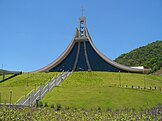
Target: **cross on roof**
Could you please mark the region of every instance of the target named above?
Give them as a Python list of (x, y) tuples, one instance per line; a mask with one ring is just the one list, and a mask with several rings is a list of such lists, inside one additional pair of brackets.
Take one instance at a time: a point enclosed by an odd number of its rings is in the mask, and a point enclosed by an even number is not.
[(83, 12), (86, 10), (82, 7), (81, 8), (81, 13), (83, 17)]

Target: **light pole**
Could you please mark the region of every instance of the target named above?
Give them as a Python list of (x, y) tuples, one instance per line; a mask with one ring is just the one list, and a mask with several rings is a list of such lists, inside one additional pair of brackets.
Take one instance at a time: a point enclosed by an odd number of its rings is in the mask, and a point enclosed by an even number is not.
[(36, 93), (36, 88), (37, 84), (35, 83), (34, 87), (35, 85), (35, 91)]
[(145, 76), (144, 71), (143, 69), (144, 79), (144, 90), (146, 87)]
[(11, 104), (12, 94), (12, 90), (10, 90), (10, 106)]
[(146, 88), (146, 84), (145, 73), (144, 76), (144, 90)]
[(26, 98), (26, 93), (27, 89), (25, 87), (25, 100)]
[(121, 80), (120, 69), (119, 72), (119, 85), (121, 88)]
[(0, 93), (0, 106), (1, 104), (1, 91)]

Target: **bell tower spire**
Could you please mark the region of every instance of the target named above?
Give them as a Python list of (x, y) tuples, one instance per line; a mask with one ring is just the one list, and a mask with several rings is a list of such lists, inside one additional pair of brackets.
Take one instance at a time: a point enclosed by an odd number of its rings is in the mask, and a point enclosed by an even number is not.
[(70, 44), (67, 49), (63, 52), (63, 54), (50, 64), (34, 72), (61, 72), (62, 70), (67, 71), (100, 71), (115, 72), (119, 72), (146, 73), (150, 71), (149, 69), (141, 69), (131, 68), (117, 63), (111, 60), (105, 56), (97, 49), (93, 43), (87, 28), (86, 25), (86, 18), (83, 14), (84, 9), (82, 8), (81, 10), (82, 14), (79, 18), (78, 25), (78, 26), (76, 29), (75, 34)]
[(79, 18), (79, 37), (85, 37), (85, 33), (86, 25), (86, 17), (83, 16), (83, 12), (86, 10), (82, 7), (81, 10), (82, 16), (80, 17)]

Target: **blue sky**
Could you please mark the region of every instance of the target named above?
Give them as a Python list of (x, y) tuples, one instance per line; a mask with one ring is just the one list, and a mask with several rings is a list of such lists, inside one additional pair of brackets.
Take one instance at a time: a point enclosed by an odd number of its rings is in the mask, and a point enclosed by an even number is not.
[(141, 46), (147, 45), (147, 44), (157, 40), (162, 40), (162, 0), (67, 0), (0, 0), (0, 64), (0, 68), (6, 69), (10, 70), (31, 71), (38, 69), (50, 63), (56, 59), (67, 47), (71, 41), (74, 35), (75, 29), (78, 25), (78, 19), (81, 14), (81, 7), (83, 6), (85, 10), (84, 14), (87, 20), (87, 26), (92, 39), (95, 45), (101, 52), (112, 60), (122, 54), (130, 51)]

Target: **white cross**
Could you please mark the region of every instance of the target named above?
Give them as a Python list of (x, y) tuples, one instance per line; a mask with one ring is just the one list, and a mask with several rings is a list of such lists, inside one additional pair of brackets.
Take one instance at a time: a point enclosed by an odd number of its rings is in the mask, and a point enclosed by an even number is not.
[(81, 11), (83, 17), (83, 13), (85, 10), (82, 6)]

